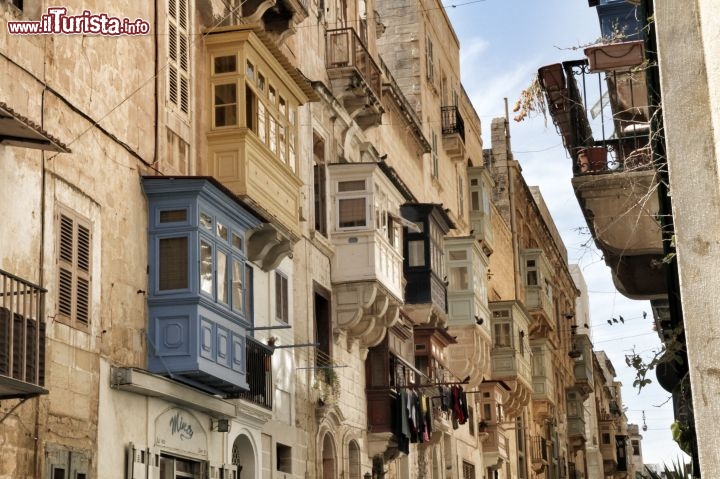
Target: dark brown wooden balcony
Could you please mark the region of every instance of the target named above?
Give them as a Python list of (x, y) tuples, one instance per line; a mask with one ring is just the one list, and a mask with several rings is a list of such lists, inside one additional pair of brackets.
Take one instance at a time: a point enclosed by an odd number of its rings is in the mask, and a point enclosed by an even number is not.
[(246, 339), (246, 360), (248, 391), (239, 394), (239, 398), (250, 402), (266, 409), (272, 410), (273, 402), (272, 371), (272, 359), (273, 349), (249, 336)]
[(379, 125), (384, 111), (381, 105), (381, 87), (382, 75), (381, 70), (356, 32), (353, 28), (330, 29), (326, 33), (326, 66), (331, 82), (333, 92), (362, 129)]
[(44, 387), (45, 371), (45, 323), (43, 319), (45, 289), (10, 273), (0, 270), (0, 399), (28, 397), (48, 393)]

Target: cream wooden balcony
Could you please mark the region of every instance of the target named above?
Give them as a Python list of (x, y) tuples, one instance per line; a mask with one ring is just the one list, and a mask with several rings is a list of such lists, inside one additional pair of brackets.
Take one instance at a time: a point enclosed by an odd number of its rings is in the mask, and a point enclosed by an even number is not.
[(567, 418), (568, 422), (567, 429), (567, 433), (570, 445), (574, 451), (580, 450), (584, 446), (586, 441), (585, 416), (585, 411), (583, 403), (586, 398), (578, 388), (573, 387), (566, 390), (566, 396)]
[(585, 400), (594, 389), (593, 355), (592, 344), (588, 336), (584, 334), (573, 334), (573, 349), (574, 353), (571, 356), (573, 363), (573, 367), (575, 382), (575, 388)]
[[(480, 404), (478, 431), (482, 438), (482, 445), (483, 459), (486, 466), (495, 469), (500, 469), (508, 460), (508, 442), (507, 433), (502, 425), (506, 418), (503, 404), (508, 396), (507, 391), (502, 383), (495, 381), (486, 381), (478, 386), (479, 395), (477, 399)], [(510, 429), (511, 434), (514, 429)]]
[(508, 396), (503, 406), (507, 418), (512, 419), (528, 404), (532, 394), (532, 375), (531, 368), (532, 354), (529, 342), (528, 333), (530, 322), (529, 315), (518, 301), (496, 301), (489, 304), (492, 315), (493, 347), (491, 354), (491, 376), (493, 380), (502, 380), (509, 386)]
[(479, 242), (483, 253), (487, 256), (491, 255), (493, 251), (493, 244), (494, 240), (491, 219), (491, 199), (494, 186), (494, 182), (488, 169), (485, 166), (467, 167), (469, 195), (470, 199), (469, 210), (471, 233)]
[(402, 240), (402, 223), (400, 219), (400, 206), (405, 200), (399, 189), (377, 162), (333, 164), (328, 166), (329, 184), (331, 195), (331, 214), (330, 239), (336, 250), (331, 262), (331, 278), (333, 285), (333, 307), (335, 311), (339, 330), (346, 332), (349, 340), (359, 340), (362, 348), (374, 346), (382, 340), (388, 327), (392, 326), (397, 319), (404, 295)]
[(266, 223), (248, 238), (248, 256), (266, 271), (274, 268), (281, 260), (292, 252), (292, 247), (300, 235), (300, 189), (302, 182), (297, 173), (297, 107), (316, 97), (315, 93), (307, 82), (288, 61), (265, 33), (247, 25), (220, 28), (206, 35), (208, 83), (207, 92), (209, 127), (207, 134), (207, 155), (201, 156), (200, 173), (213, 177), (251, 208)]
[(552, 353), (548, 339), (544, 338), (530, 341), (533, 353), (532, 362), (532, 387), (533, 391), (532, 402), (535, 421), (541, 424), (546, 420), (554, 416), (556, 403), (555, 385), (553, 375)]
[(492, 346), (491, 329), (491, 315), (487, 303), (487, 276), (488, 258), (483, 252), (479, 243), (473, 235), (466, 237), (445, 238), (445, 256), (449, 282), (447, 295), (448, 305), (448, 323), (450, 334), (457, 337), (457, 343), (448, 347), (449, 368), (456, 377), (464, 378), (469, 377), (468, 387), (474, 387), (481, 383), (483, 379), (490, 377), (490, 351)]
[(538, 338), (547, 337), (550, 332), (555, 330), (555, 311), (552, 298), (552, 286), (550, 282), (552, 275), (549, 263), (542, 249), (525, 249), (521, 253), (522, 270), (526, 292), (526, 299), (525, 304), (532, 318), (532, 323), (530, 329), (530, 338)]

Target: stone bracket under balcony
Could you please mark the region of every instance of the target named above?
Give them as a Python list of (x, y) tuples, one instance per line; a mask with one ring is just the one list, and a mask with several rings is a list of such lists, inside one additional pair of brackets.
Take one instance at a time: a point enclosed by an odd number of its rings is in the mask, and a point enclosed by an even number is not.
[(453, 161), (465, 161), (465, 129), (464, 122), (457, 106), (441, 106), (442, 126), (442, 142), (444, 150)]
[(555, 416), (555, 406), (554, 402), (548, 399), (544, 399), (540, 400), (533, 399), (532, 401), (533, 417), (535, 422), (541, 425), (547, 420)]
[(388, 329), (398, 321), (401, 303), (378, 283), (374, 282), (352, 282), (333, 285), (333, 306), (336, 312), (337, 322), (337, 328), (347, 334), (348, 344), (348, 350), (354, 341), (358, 341), (362, 350), (378, 345), (384, 339)]
[(294, 242), (292, 238), (282, 232), (270, 223), (263, 223), (256, 229), (248, 233), (247, 244), (248, 259), (260, 266), (263, 271), (267, 272), (276, 268), (284, 258), (290, 256), (292, 253)]
[(262, 29), (273, 38), (278, 45), (282, 45), (286, 39), (296, 31), (296, 26), (308, 17), (308, 9), (307, 0), (245, 0), (242, 4), (242, 15), (241, 19), (243, 23), (257, 24), (262, 25)]
[(523, 408), (527, 406), (532, 396), (532, 390), (528, 385), (521, 381), (517, 380), (506, 381), (504, 382), (508, 388), (506, 392), (507, 394), (504, 402), (503, 403), (503, 410), (506, 417), (514, 419), (516, 417), (520, 414)]
[(448, 332), (451, 336), (455, 336), (457, 343), (449, 345), (445, 352), (448, 363), (448, 368), (457, 378), (469, 378), (466, 388), (475, 388), (486, 378), (490, 377), (491, 352), (492, 344), (491, 339), (485, 330), (476, 324), (457, 326), (451, 326)]

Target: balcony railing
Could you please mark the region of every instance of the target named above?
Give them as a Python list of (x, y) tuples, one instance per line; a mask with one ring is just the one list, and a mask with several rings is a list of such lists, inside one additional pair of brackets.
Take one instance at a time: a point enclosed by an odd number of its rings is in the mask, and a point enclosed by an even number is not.
[(19, 397), (44, 393), (45, 337), (45, 323), (42, 318), (46, 290), (21, 278), (0, 269), (0, 398)]
[(329, 71), (339, 69), (353, 68), (368, 86), (377, 99), (381, 96), (381, 70), (375, 62), (367, 49), (353, 28), (330, 29), (326, 33), (326, 65)]
[(272, 410), (273, 399), (272, 374), (271, 358), (273, 353), (271, 348), (249, 336), (246, 339), (247, 381), (249, 388), (248, 392), (239, 393), (239, 398), (253, 403), (267, 409)]
[(442, 124), (442, 134), (447, 135), (458, 134), (464, 143), (465, 141), (465, 124), (457, 106), (441, 106)]
[(573, 160), (574, 174), (650, 169), (652, 165), (649, 144), (650, 119), (647, 88), (645, 84), (645, 71), (621, 70), (602, 72), (591, 72), (586, 59), (545, 66), (540, 69), (541, 84), (548, 100), (548, 108), (564, 144)]
[(533, 437), (532, 440), (532, 461), (538, 463), (536, 462), (541, 462), (548, 463), (548, 455), (547, 440), (542, 437)]

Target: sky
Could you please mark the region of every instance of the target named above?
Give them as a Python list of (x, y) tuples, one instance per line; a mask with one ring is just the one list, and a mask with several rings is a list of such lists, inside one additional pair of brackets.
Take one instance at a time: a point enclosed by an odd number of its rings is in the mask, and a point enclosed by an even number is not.
[[(652, 326), (652, 312), (649, 301), (630, 301), (615, 290), (609, 270), (588, 234), (585, 221), (571, 186), (572, 163), (550, 118), (546, 126), (541, 115), (521, 122), (510, 121), (511, 143), (515, 158), (520, 162), (527, 184), (539, 186), (567, 249), (570, 262), (579, 264), (589, 288), (591, 325), (594, 349), (605, 351), (615, 367), (618, 379), (623, 383), (622, 393), (628, 422), (648, 426), (643, 435), (642, 449), (645, 463), (670, 463), (683, 454), (672, 439), (669, 426), (674, 420), (670, 395), (656, 384), (654, 371), (647, 375), (654, 381), (640, 392), (632, 386), (636, 371), (625, 365), (625, 355), (634, 350), (646, 357), (661, 346), (658, 337)], [(593, 43), (600, 35), (596, 11), (583, 0), (443, 0), (460, 42), (462, 82), (481, 119), (483, 140), (489, 148), (491, 118), (506, 116), (504, 98), (508, 99), (511, 118), (513, 105), (541, 66), (584, 57), (582, 46)], [(621, 315), (625, 320), (625, 324), (606, 322)]]

